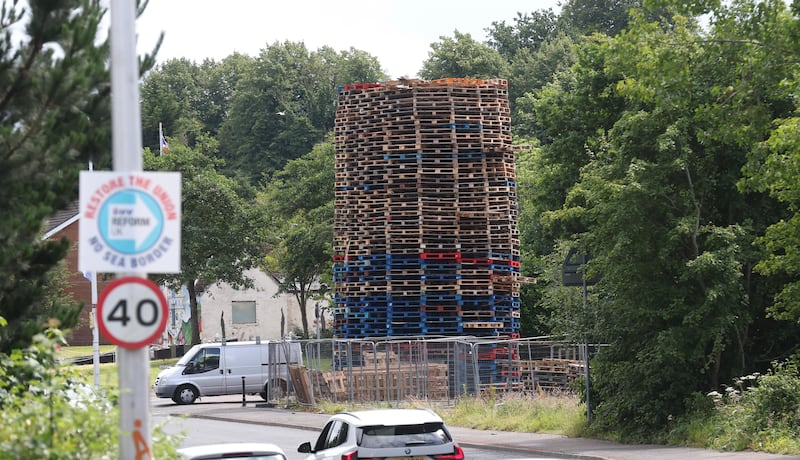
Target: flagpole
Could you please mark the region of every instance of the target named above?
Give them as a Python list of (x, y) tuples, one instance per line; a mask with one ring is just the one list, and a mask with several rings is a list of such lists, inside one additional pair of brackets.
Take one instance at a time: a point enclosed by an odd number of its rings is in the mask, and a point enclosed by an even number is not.
[(162, 124), (163, 123), (159, 122), (159, 135), (158, 139), (159, 151), (159, 156), (163, 155), (163, 141), (162, 143), (163, 135), (163, 129)]

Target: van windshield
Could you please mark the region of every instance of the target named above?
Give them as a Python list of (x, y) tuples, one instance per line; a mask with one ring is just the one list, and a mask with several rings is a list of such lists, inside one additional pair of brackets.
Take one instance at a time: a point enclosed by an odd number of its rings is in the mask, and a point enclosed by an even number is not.
[(181, 357), (175, 364), (179, 366), (184, 366), (194, 357), (196, 353), (190, 350), (190, 352)]

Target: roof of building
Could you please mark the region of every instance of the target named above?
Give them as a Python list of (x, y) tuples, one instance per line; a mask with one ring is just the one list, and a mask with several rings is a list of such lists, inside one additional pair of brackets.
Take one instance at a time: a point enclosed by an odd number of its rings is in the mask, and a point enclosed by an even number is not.
[(65, 208), (54, 213), (47, 221), (44, 233), (46, 239), (69, 222), (76, 220), (80, 209), (80, 204), (78, 200), (74, 200)]

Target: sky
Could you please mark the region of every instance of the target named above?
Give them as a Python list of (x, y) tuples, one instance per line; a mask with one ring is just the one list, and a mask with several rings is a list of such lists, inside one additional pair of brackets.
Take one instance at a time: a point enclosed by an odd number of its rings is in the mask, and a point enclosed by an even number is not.
[(549, 8), (559, 12), (559, 0), (406, 0), (402, 1), (363, 0), (151, 0), (144, 14), (137, 20), (138, 54), (151, 50), (162, 30), (166, 34), (158, 56), (159, 62), (182, 57), (199, 63), (208, 58), (220, 60), (235, 52), (256, 56), (267, 45), (285, 41), (303, 42), (310, 52), (327, 45), (338, 51), (354, 48), (365, 51), (376, 57), (390, 78), (415, 77), (431, 51), (430, 44), (439, 41), (441, 36), (453, 37), (454, 30), (471, 35), (473, 39), (483, 43), (488, 38), (485, 31), (495, 20), (513, 25), (518, 12), (526, 13)]

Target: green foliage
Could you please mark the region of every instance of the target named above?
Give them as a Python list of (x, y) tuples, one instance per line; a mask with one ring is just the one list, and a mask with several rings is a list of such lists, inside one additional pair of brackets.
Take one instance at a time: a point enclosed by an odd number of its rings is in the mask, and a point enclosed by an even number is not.
[[(632, 9), (639, 9), (643, 6), (653, 8), (657, 2), (643, 2), (636, 0), (568, 0), (563, 4), (559, 20), (563, 28), (571, 30), (576, 34), (587, 35), (598, 33), (608, 36), (615, 36), (628, 27), (629, 13)], [(657, 20), (662, 11), (656, 10), (648, 15), (648, 20)]]
[(706, 402), (713, 405), (713, 409), (691, 412), (685, 420), (680, 420), (672, 437), (673, 441), (684, 439), (698, 446), (720, 450), (753, 450), (784, 454), (795, 454), (800, 451), (800, 377), (795, 359), (775, 363), (767, 374), (753, 374), (735, 379), (732, 386), (728, 386), (722, 393), (714, 391), (703, 397)]
[(271, 243), (261, 265), (274, 278), (280, 282), (280, 291), (294, 294), (299, 304), (304, 337), (309, 337), (308, 319), (305, 307), (314, 294), (311, 289), (316, 283), (332, 281), (331, 267), (333, 230), (334, 172), (334, 147), (330, 141), (315, 146), (311, 152), (301, 158), (288, 162), (282, 170), (277, 172), (273, 178), (259, 194), (258, 201), (261, 211), (271, 223), (263, 228), (265, 240)]
[(224, 173), (250, 185), (261, 183), (288, 161), (304, 154), (332, 128), (338, 86), (350, 83), (381, 81), (386, 78), (376, 58), (363, 51), (352, 48), (338, 53), (327, 46), (311, 52), (301, 43), (277, 42), (261, 50), (260, 56), (252, 57), (235, 53), (218, 62), (209, 59), (198, 65), (185, 59), (170, 60), (146, 76), (142, 85), (142, 117), (144, 145), (158, 151), (158, 125), (162, 122), (166, 136), (180, 144), (195, 148), (203, 137), (216, 139), (219, 148), (212, 155), (225, 160)]
[(455, 30), (453, 38), (442, 36), (440, 42), (431, 44), (432, 50), (419, 73), (422, 78), (429, 79), (434, 79), (451, 77), (456, 78), (506, 78), (508, 74), (508, 65), (500, 53), (485, 44), (475, 41), (470, 34), (464, 34)]
[[(118, 409), (116, 405), (117, 396), (112, 392), (99, 393), (84, 382), (72, 368), (56, 363), (56, 346), (65, 343), (61, 334), (57, 329), (50, 329), (33, 337), (33, 343), (27, 348), (0, 355), (0, 411), (4, 422), (0, 427), (0, 450), (5, 458), (98, 459), (106, 458), (117, 449), (119, 434)], [(157, 428), (150, 444), (159, 458), (176, 458), (175, 449), (176, 439), (165, 435)]]
[(219, 131), (220, 156), (226, 160), (228, 172), (235, 171), (244, 175), (253, 184), (263, 183), (288, 161), (304, 155), (332, 129), (338, 86), (350, 82), (350, 78), (367, 78), (369, 82), (383, 78), (376, 61), (365, 53), (352, 50), (338, 55), (327, 47), (312, 53), (302, 43), (288, 42), (276, 43), (266, 47), (242, 75), (230, 100), (230, 110)]
[[(752, 33), (761, 44), (765, 27), (750, 27), (750, 16), (774, 21), (779, 31), (784, 17), (775, 3), (746, 9), (743, 2), (719, 13), (721, 18), (710, 39), (703, 37), (692, 20), (676, 16), (667, 23), (653, 22), (643, 14), (634, 14), (627, 28), (612, 39), (598, 35), (578, 48), (576, 65), (520, 104), (522, 111), (533, 110), (541, 127), (542, 153), (536, 178), (542, 186), (542, 199), (533, 198), (546, 242), (560, 239), (593, 253), (588, 273), (602, 273), (601, 283), (592, 288), (589, 301), (595, 340), (610, 344), (593, 360), (597, 427), (638, 442), (659, 438), (671, 420), (687, 413), (686, 398), (693, 391), (717, 388), (721, 380), (752, 369), (764, 343), (791, 345), (792, 338), (766, 332), (777, 325), (766, 321), (767, 303), (774, 282), (751, 271), (761, 254), (752, 245), (769, 224), (782, 217), (772, 201), (743, 194), (737, 188), (742, 168), (768, 132), (769, 120), (785, 117), (790, 109), (777, 82), (792, 75), (776, 58), (747, 39)], [(574, 331), (578, 325), (566, 320), (576, 313), (555, 285), (545, 293), (541, 303), (555, 313), (552, 324)], [(748, 69), (719, 65), (719, 61), (739, 62), (750, 58), (777, 72), (746, 81), (741, 76)], [(563, 258), (556, 255), (550, 262), (554, 270)], [(775, 93), (763, 94), (761, 87), (776, 88)]]
[(196, 282), (200, 280), (206, 283), (224, 282), (236, 288), (252, 286), (252, 280), (246, 274), (246, 270), (256, 267), (261, 249), (259, 218), (254, 209), (242, 196), (242, 191), (233, 180), (217, 172), (216, 167), (219, 163), (197, 150), (175, 145), (169, 155), (155, 156), (147, 150), (144, 157), (145, 170), (178, 171), (182, 173), (182, 206), (181, 272), (177, 274), (153, 275), (157, 280), (176, 290), (184, 285), (188, 288), (192, 314), (192, 343), (200, 343), (199, 331)]
[(77, 306), (48, 302), (43, 298), (46, 286), (54, 275), (52, 269), (67, 253), (70, 245), (65, 241), (41, 241), (42, 225), (52, 214), (77, 198), (78, 173), (92, 158), (99, 167), (108, 163), (110, 146), (110, 78), (107, 66), (109, 55), (108, 42), (101, 39), (108, 32), (102, 23), (107, 9), (97, 0), (71, 0), (55, 2), (47, 0), (31, 0), (27, 2), (3, 2), (0, 11), (0, 181), (0, 207), (2, 211), (0, 228), (0, 313), (10, 324), (0, 332), (0, 351), (28, 345), (31, 336), (47, 327), (48, 318), (56, 318), (64, 328), (75, 324)]
[(534, 11), (530, 14), (518, 12), (512, 25), (508, 25), (503, 21), (494, 21), (487, 30), (489, 37), (488, 45), (499, 52), (506, 60), (513, 61), (515, 56), (522, 50), (526, 50), (530, 52), (535, 52), (547, 42), (555, 37), (558, 29), (558, 17), (552, 9)]

